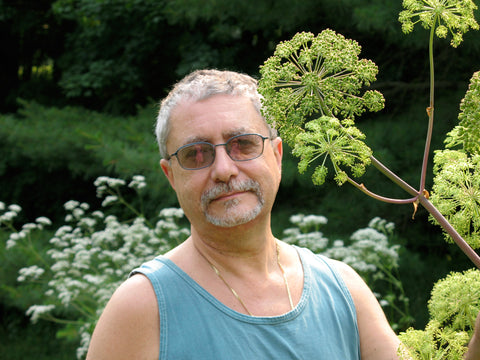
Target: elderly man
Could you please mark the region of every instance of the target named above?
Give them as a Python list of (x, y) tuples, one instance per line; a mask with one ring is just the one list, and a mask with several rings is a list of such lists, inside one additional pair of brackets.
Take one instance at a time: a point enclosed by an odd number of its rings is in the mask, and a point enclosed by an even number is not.
[(205, 70), (192, 73), (176, 85), (161, 105), (156, 130), (162, 159), (160, 163), (191, 225), (191, 236), (181, 245), (134, 270), (131, 276), (113, 295), (98, 323), (92, 339), (87, 359), (378, 359), (396, 359), (400, 342), (390, 327), (375, 297), (360, 277), (347, 265), (312, 253), (308, 250), (283, 243), (274, 237), (271, 230), (271, 211), (281, 178), (282, 141), (261, 115), (260, 102), (255, 80), (248, 76), (228, 71)]

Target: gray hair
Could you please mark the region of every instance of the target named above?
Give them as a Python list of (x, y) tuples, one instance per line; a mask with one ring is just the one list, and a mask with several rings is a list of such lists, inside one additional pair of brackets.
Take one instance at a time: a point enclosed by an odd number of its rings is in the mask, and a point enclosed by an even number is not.
[(180, 103), (187, 100), (196, 102), (220, 94), (224, 95), (245, 96), (251, 100), (256, 110), (265, 121), (269, 132), (270, 138), (275, 138), (277, 134), (276, 130), (267, 123), (261, 112), (261, 96), (257, 90), (257, 81), (248, 75), (230, 71), (208, 70), (197, 70), (188, 75), (176, 84), (170, 92), (167, 97), (162, 100), (156, 124), (155, 131), (159, 148), (160, 154), (163, 158), (168, 158), (166, 146), (167, 139), (171, 128), (170, 119), (173, 109)]

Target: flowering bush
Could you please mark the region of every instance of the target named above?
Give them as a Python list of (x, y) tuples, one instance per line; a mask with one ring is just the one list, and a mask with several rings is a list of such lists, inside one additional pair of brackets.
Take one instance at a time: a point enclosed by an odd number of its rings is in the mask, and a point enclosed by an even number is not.
[[(0, 202), (0, 210), (4, 211), (0, 218), (0, 227), (10, 232), (6, 245), (7, 249), (11, 251), (16, 249), (27, 254), (35, 253), (38, 264), (20, 269), (17, 280), (21, 282), (32, 282), (43, 281), (47, 287), (42, 299), (42, 304), (32, 305), (26, 312), (33, 322), (43, 319), (57, 322), (66, 325), (62, 333), (81, 341), (76, 353), (79, 359), (85, 355), (94, 326), (104, 307), (116, 288), (124, 281), (132, 269), (177, 245), (190, 234), (187, 228), (179, 226), (178, 222), (183, 216), (183, 211), (175, 208), (164, 209), (160, 212), (158, 221), (152, 225), (142, 216), (136, 216), (133, 220), (124, 221), (100, 211), (90, 211), (89, 204), (76, 201), (68, 201), (64, 206), (66, 211), (65, 224), (59, 227), (49, 241), (50, 247), (45, 258), (41, 256), (31, 244), (30, 237), (33, 231), (41, 231), (52, 222), (42, 216), (33, 223), (25, 224), (18, 232), (13, 226), (13, 221), (21, 210), (19, 205), (6, 206)], [(120, 191), (120, 187), (126, 184), (123, 180), (104, 177), (99, 177), (95, 183), (98, 195), (104, 197), (103, 205), (108, 206), (114, 203), (121, 203), (129, 207)], [(135, 176), (128, 186), (140, 192), (146, 185), (143, 177)]]

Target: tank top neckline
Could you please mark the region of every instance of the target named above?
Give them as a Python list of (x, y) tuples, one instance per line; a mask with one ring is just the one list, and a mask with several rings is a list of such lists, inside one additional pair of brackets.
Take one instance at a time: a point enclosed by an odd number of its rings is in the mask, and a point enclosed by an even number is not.
[(303, 270), (303, 285), (302, 294), (299, 302), (295, 307), (295, 308), (283, 314), (274, 316), (252, 316), (238, 312), (232, 309), (221, 302), (200, 285), (192, 278), (172, 261), (161, 254), (156, 259), (161, 262), (174, 272), (194, 290), (205, 299), (225, 314), (231, 317), (244, 322), (260, 324), (273, 324), (285, 322), (295, 318), (304, 310), (309, 298), (311, 287), (311, 270), (308, 265), (308, 261), (304, 261), (303, 256), (303, 249), (292, 245), (296, 250), (301, 262)]

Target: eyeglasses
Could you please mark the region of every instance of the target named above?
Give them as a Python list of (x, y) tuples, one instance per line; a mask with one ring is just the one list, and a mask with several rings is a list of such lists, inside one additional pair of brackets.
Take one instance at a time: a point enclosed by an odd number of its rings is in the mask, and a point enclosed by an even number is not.
[(231, 137), (226, 143), (218, 144), (212, 144), (208, 142), (198, 142), (187, 144), (182, 146), (174, 153), (169, 155), (169, 159), (175, 155), (181, 167), (187, 170), (195, 170), (208, 167), (213, 164), (215, 157), (215, 148), (218, 146), (225, 146), (226, 151), (230, 158), (235, 161), (246, 161), (255, 159), (262, 155), (264, 148), (264, 141), (269, 138), (258, 134), (243, 134)]

